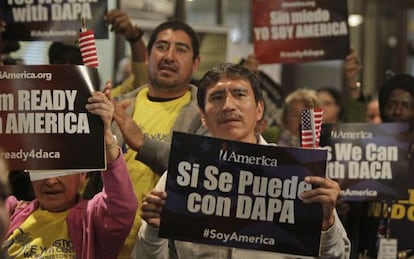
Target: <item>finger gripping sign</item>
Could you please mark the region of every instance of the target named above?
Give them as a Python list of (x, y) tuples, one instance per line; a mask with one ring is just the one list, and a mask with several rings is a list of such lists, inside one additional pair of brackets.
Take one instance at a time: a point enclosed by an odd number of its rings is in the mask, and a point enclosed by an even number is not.
[[(304, 181), (304, 177), (310, 175), (325, 175), (327, 153), (325, 150), (277, 147), (249, 144), (175, 132), (174, 131), (167, 177), (166, 190), (168, 194), (166, 204), (163, 208), (161, 216), (160, 236), (180, 240), (216, 245), (301, 255), (315, 256), (319, 254), (319, 246), (322, 218), (321, 204), (304, 204), (299, 198), (300, 193), (310, 190), (314, 187)], [(186, 222), (189, 227), (183, 228), (177, 227), (177, 220)], [(309, 231), (303, 232), (306, 227)]]

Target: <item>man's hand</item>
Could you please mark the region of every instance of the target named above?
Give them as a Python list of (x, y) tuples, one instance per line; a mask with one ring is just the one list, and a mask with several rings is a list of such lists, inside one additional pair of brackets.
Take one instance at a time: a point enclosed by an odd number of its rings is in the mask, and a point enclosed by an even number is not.
[(141, 148), (144, 143), (144, 134), (140, 128), (132, 118), (131, 116), (127, 114), (125, 110), (130, 104), (130, 100), (127, 99), (115, 104), (115, 108), (114, 119), (118, 125), (120, 129), (124, 139), (125, 143), (133, 150), (137, 151)]
[(124, 12), (120, 10), (111, 10), (105, 15), (104, 19), (107, 26), (111, 26), (111, 31), (114, 31), (115, 33), (119, 33), (123, 34), (128, 41), (135, 41), (140, 39), (143, 33), (143, 32), (132, 24), (127, 14)]
[(357, 86), (361, 70), (362, 70), (362, 66), (360, 63), (356, 52), (355, 49), (351, 48), (351, 52), (350, 53), (345, 59), (345, 63), (344, 67), (345, 71), (346, 82), (349, 88), (351, 95), (354, 99), (358, 98), (360, 95), (360, 90)]
[(118, 103), (115, 102), (112, 97), (110, 91), (112, 87), (112, 80), (108, 79), (106, 82), (103, 92), (107, 98), (109, 100), (113, 103), (114, 107), (114, 111), (113, 118), (119, 127), (123, 136), (125, 142), (132, 150), (138, 151), (144, 143), (144, 134), (142, 131), (132, 118), (133, 117), (129, 116), (125, 110), (130, 104), (130, 100), (126, 99)]
[(300, 194), (300, 197), (305, 204), (312, 203), (321, 203), (323, 208), (323, 219), (322, 230), (327, 230), (333, 225), (335, 220), (334, 215), (335, 206), (340, 194), (340, 188), (338, 183), (330, 179), (317, 176), (309, 176), (305, 177), (305, 182), (318, 186), (318, 187), (313, 189), (309, 191), (306, 191)]
[(88, 104), (85, 106), (88, 111), (93, 114), (100, 116), (104, 124), (104, 129), (106, 130), (110, 130), (111, 125), (114, 114), (114, 107), (113, 103), (109, 100), (104, 92), (98, 91), (94, 91), (88, 99)]
[(162, 209), (166, 202), (165, 200), (167, 196), (167, 193), (165, 192), (153, 189), (153, 190), (144, 197), (141, 209), (141, 216), (143, 220), (144, 220), (150, 225), (155, 228), (159, 228), (160, 224), (160, 216)]

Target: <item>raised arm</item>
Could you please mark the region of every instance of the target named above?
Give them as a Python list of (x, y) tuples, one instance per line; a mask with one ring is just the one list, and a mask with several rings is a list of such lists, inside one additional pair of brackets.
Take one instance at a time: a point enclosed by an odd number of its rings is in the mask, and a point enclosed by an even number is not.
[(127, 167), (117, 142), (112, 133), (111, 127), (114, 111), (114, 106), (111, 100), (107, 98), (108, 93), (98, 92), (94, 92), (88, 100), (90, 102), (86, 106), (87, 110), (93, 114), (98, 115), (102, 118), (104, 125), (105, 150), (107, 161), (107, 170), (102, 172), (103, 188), (102, 192), (96, 195), (93, 199), (88, 202), (88, 211), (90, 214), (89, 218), (93, 220), (94, 229), (93, 233), (100, 242), (96, 242), (99, 247), (96, 249), (106, 255), (118, 254), (122, 247), (124, 241), (129, 233), (131, 227), (136, 214), (138, 204), (128, 172)]
[(345, 71), (345, 75), (347, 90), (349, 93), (352, 99), (358, 99), (361, 95), (362, 93), (361, 84), (359, 81), (360, 74), (362, 70), (362, 66), (360, 62), (356, 52), (354, 48), (351, 48), (350, 54), (345, 58), (345, 63), (344, 67)]
[(137, 245), (135, 249), (136, 255), (135, 253), (136, 258), (167, 259), (169, 254), (168, 239), (158, 238), (158, 229), (160, 225), (160, 217), (161, 211), (164, 205), (167, 194), (164, 190), (165, 189), (166, 173), (164, 173), (157, 185), (151, 192), (147, 194), (143, 200), (141, 211), (141, 216), (143, 220), (141, 227), (139, 231)]
[(139, 86), (144, 84), (148, 82), (147, 69), (146, 63), (147, 55), (146, 48), (144, 43), (142, 37), (144, 33), (142, 29), (136, 25), (132, 24), (127, 14), (120, 10), (115, 9), (108, 12), (105, 16), (105, 21), (107, 25), (111, 27), (111, 31), (123, 35), (129, 44), (131, 50), (132, 66), (132, 71), (133, 75), (128, 78), (120, 85), (111, 90), (113, 96), (117, 96), (131, 91)]
[(305, 178), (306, 182), (318, 187), (301, 193), (300, 196), (304, 203), (322, 203), (323, 213), (322, 231), (320, 245), (320, 257), (325, 258), (349, 258), (350, 254), (350, 241), (347, 236), (347, 234), (337, 214), (335, 208), (340, 192), (340, 188), (337, 182), (330, 179), (317, 176), (309, 176)]

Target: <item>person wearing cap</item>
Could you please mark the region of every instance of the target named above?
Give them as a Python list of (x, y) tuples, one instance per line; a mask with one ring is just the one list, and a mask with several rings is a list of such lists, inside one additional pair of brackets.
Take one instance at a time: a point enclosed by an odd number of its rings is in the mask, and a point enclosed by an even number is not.
[[(363, 221), (361, 235), (360, 237), (362, 245), (361, 251), (369, 256), (368, 258), (376, 258), (378, 250), (379, 237), (386, 237), (387, 225), (389, 223), (389, 231), (390, 238), (397, 239), (398, 251), (398, 258), (414, 258), (414, 220), (413, 216), (414, 204), (414, 155), (413, 157), (414, 146), (411, 138), (410, 157), (409, 168), (410, 173), (408, 195), (408, 200), (392, 201), (386, 201), (386, 203), (369, 203), (368, 216), (365, 217), (366, 222)], [(388, 79), (382, 86), (379, 91), (379, 96), (378, 96), (381, 118), (383, 122), (405, 122), (409, 123), (411, 137), (414, 136), (414, 77), (408, 74), (397, 74)], [(391, 209), (391, 215), (390, 219), (386, 218), (382, 216), (376, 217), (374, 212), (380, 208), (387, 208)]]
[(413, 130), (414, 124), (414, 77), (410, 75), (406, 74), (401, 74), (392, 76), (380, 89), (379, 96), (379, 100), (381, 117), (384, 122), (409, 122), (411, 127)]
[(101, 173), (104, 185), (104, 189), (90, 200), (82, 200), (77, 192), (85, 179), (85, 173), (62, 171), (29, 171), (36, 199), (29, 203), (20, 202), (13, 196), (9, 196), (5, 202), (10, 215), (10, 224), (3, 247), (8, 250), (9, 256), (13, 258), (43, 257), (52, 258), (116, 258), (121, 249), (123, 243), (129, 232), (133, 222), (138, 205), (123, 156), (111, 129), (111, 124), (115, 107), (103, 92), (94, 92), (88, 99), (87, 110), (92, 114), (100, 116), (104, 123), (104, 139), (106, 146), (105, 150), (107, 165), (107, 169)]

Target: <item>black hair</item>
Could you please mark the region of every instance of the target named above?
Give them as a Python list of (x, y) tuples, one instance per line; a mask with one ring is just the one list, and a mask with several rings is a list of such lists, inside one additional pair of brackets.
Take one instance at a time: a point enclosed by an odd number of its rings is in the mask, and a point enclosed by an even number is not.
[(2, 47), (1, 52), (5, 54), (17, 51), (20, 49), (20, 43), (18, 41), (12, 40), (4, 40), (3, 43)]
[(70, 60), (69, 59), (70, 64), (81, 65), (83, 65), (83, 62), (80, 50), (77, 46), (69, 44), (62, 42), (53, 42), (50, 46), (48, 51), (49, 63), (52, 64), (60, 64), (63, 59), (64, 55), (67, 55), (67, 53), (71, 53), (72, 54)]
[(160, 32), (167, 29), (171, 29), (174, 31), (181, 30), (188, 34), (191, 40), (192, 47), (193, 53), (193, 60), (195, 60), (199, 55), (199, 40), (197, 35), (193, 28), (186, 23), (178, 20), (170, 20), (172, 21), (167, 21), (157, 26), (152, 33), (149, 39), (147, 47), (148, 54), (152, 53), (151, 52), (152, 47), (156, 40)]
[(215, 84), (223, 77), (236, 78), (240, 78), (248, 80), (250, 82), (254, 95), (256, 103), (263, 101), (262, 93), (260, 90), (260, 86), (259, 81), (255, 73), (240, 65), (231, 63), (221, 63), (205, 73), (201, 79), (199, 80), (199, 84), (197, 94), (197, 99), (199, 108), (204, 111), (205, 107), (205, 100), (207, 89), (211, 86)]

